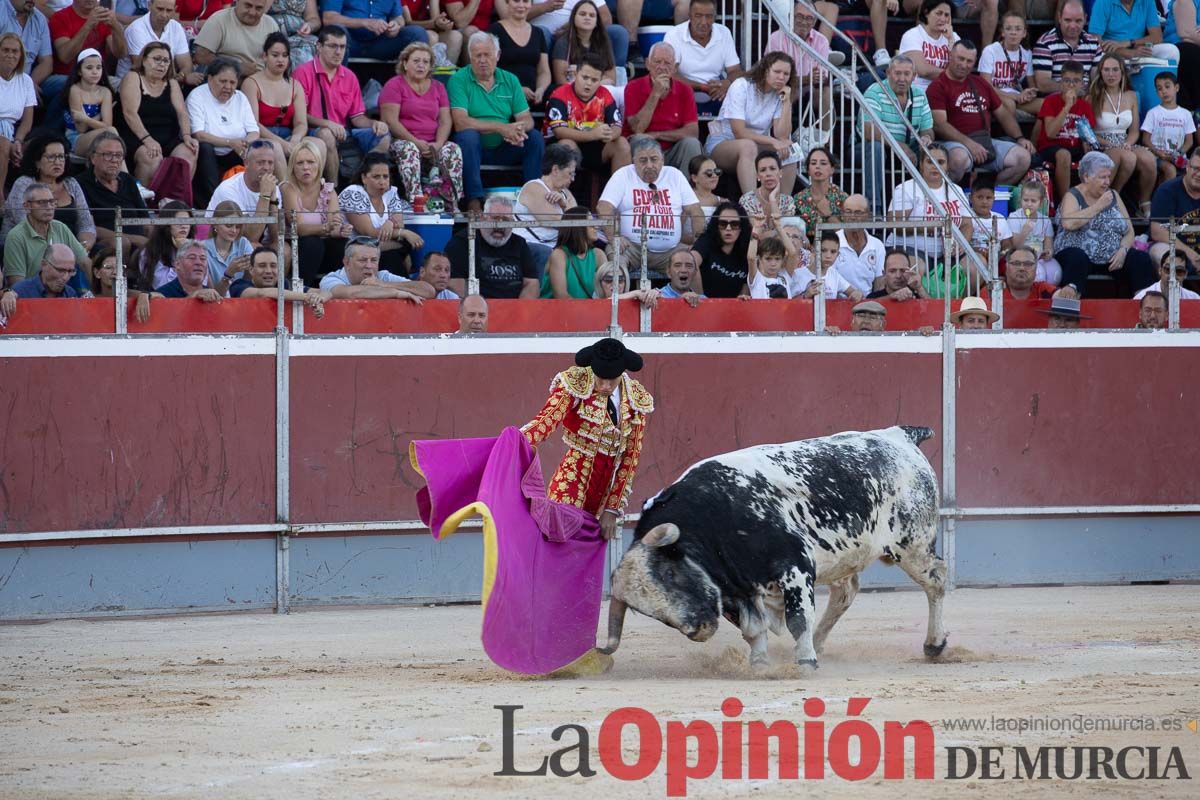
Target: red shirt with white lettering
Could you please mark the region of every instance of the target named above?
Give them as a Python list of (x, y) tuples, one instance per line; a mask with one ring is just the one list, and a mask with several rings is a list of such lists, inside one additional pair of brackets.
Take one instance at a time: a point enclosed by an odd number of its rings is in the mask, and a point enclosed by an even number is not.
[(992, 113), (1002, 105), (1002, 100), (994, 88), (978, 75), (973, 74), (963, 81), (952, 80), (944, 71), (927, 88), (927, 98), (932, 111), (946, 111), (948, 124), (962, 133), (968, 135), (981, 131), (989, 131), (991, 127)]

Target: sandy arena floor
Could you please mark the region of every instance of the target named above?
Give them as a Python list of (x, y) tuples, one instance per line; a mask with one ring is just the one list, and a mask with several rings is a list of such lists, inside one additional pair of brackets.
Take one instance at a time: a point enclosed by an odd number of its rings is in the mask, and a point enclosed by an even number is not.
[[(1200, 592), (1195, 586), (958, 590), (947, 601), (950, 648), (940, 664), (921, 657), (926, 603), (920, 592), (862, 593), (832, 635), (819, 672), (803, 678), (787, 665), (790, 640), (773, 639), (772, 657), (781, 664), (767, 679), (749, 674), (741, 639), (728, 624), (707, 644), (695, 644), (650, 619), (630, 617), (613, 672), (590, 680), (531, 680), (512, 677), (487, 662), (478, 643), (478, 606), (307, 611), (284, 617), (261, 614), (0, 626), (0, 798), (85, 798), (200, 797), (299, 800), (303, 798), (655, 798), (666, 796), (663, 766), (644, 783), (624, 783), (605, 774), (596, 755), (598, 726), (608, 712), (625, 705), (643, 706), (665, 721), (721, 720), (720, 702), (733, 694), (747, 706), (742, 719), (805, 721), (803, 698), (820, 695), (829, 703), (826, 731), (844, 718), (847, 696), (872, 697), (864, 717), (881, 728), (884, 720), (929, 720), (937, 731), (937, 780), (898, 784), (878, 774), (858, 784), (835, 780), (792, 782), (707, 779), (689, 783), (689, 797), (891, 797), (1075, 796), (1200, 797), (1200, 738), (1185, 722), (1200, 717)], [(944, 747), (955, 745), (1179, 745), (1191, 781), (946, 781)], [(582, 723), (591, 734), (593, 778), (501, 777), (501, 703), (525, 705), (516, 718), (516, 765), (526, 770), (557, 748), (549, 732), (562, 723)], [(947, 731), (942, 719), (1078, 715), (1171, 718), (1184, 727), (1172, 732), (1028, 733)]]

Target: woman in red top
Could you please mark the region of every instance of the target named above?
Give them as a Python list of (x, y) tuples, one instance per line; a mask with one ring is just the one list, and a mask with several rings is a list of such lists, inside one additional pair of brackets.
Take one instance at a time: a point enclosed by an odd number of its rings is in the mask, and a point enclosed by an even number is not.
[(181, 25), (196, 32), (200, 31), (205, 21), (218, 11), (231, 5), (234, 0), (177, 0), (177, 17)]
[[(242, 89), (259, 124), (260, 137), (273, 143), (276, 151), (276, 173), (281, 182), (286, 179), (286, 166), (293, 149), (308, 133), (306, 100), (304, 90), (300, 83), (291, 79), (289, 41), (286, 35), (278, 31), (267, 36), (264, 42), (264, 70), (245, 79)], [(323, 150), (325, 144), (318, 140)]]
[(494, 7), (494, 0), (458, 0), (446, 3), (446, 13), (453, 21), (456, 29), (462, 30), (465, 41), (469, 39), (475, 32), (486, 31), (490, 23)]

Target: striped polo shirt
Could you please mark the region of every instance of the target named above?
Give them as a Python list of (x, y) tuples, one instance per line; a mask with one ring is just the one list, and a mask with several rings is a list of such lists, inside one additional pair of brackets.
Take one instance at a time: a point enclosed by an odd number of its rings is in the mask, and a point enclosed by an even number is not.
[(1041, 36), (1033, 49), (1033, 69), (1035, 73), (1049, 71), (1056, 82), (1060, 79), (1062, 66), (1071, 61), (1079, 62), (1085, 70), (1084, 79), (1086, 85), (1092, 65), (1103, 56), (1099, 37), (1085, 31), (1081, 32), (1078, 45), (1072, 48), (1063, 38), (1060, 30), (1057, 26)]
[[(908, 133), (905, 124), (905, 117), (909, 119), (913, 128), (918, 132), (934, 128), (931, 110), (925, 92), (914, 86), (910, 87), (908, 104), (903, 111), (898, 109), (895, 94), (886, 80), (871, 85), (864, 94), (865, 101), (879, 117), (885, 128), (901, 143), (907, 143)], [(865, 115), (859, 119), (858, 130), (861, 137)]]

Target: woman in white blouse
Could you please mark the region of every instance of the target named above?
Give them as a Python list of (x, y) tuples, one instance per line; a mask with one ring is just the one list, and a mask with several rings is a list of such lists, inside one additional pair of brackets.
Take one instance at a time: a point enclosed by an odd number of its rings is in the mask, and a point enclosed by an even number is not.
[(380, 249), (380, 269), (404, 276), (410, 271), (404, 263), (412, 251), (425, 243), (420, 236), (404, 227), (404, 213), (411, 212), (411, 206), (401, 198), (391, 179), (390, 162), (387, 153), (371, 152), (364, 156), (357, 184), (346, 187), (339, 196), (339, 209), (356, 235), (378, 240)]
[(20, 162), (23, 143), (32, 126), (34, 108), (37, 103), (35, 89), (31, 79), (24, 69), (26, 59), (25, 48), (20, 37), (12, 32), (0, 36), (0, 203), (4, 197), (3, 189), (6, 180), (10, 161)]
[(193, 136), (200, 142), (197, 163), (197, 176), (202, 198), (208, 198), (220, 183), (222, 174), (233, 167), (243, 165), (249, 143), (260, 137), (259, 124), (245, 95), (237, 89), (240, 73), (238, 62), (219, 56), (210, 65), (206, 84), (196, 88), (187, 98), (187, 108)]
[[(741, 192), (752, 192), (757, 184), (755, 160), (761, 150), (772, 150), (782, 158), (790, 151), (792, 126), (790, 105), (797, 83), (794, 60), (785, 53), (775, 51), (766, 53), (747, 75), (738, 78), (730, 85), (717, 119), (711, 124), (705, 150), (722, 170), (736, 170)], [(794, 165), (787, 165), (781, 176), (782, 194), (790, 194), (794, 185), (796, 173)]]

